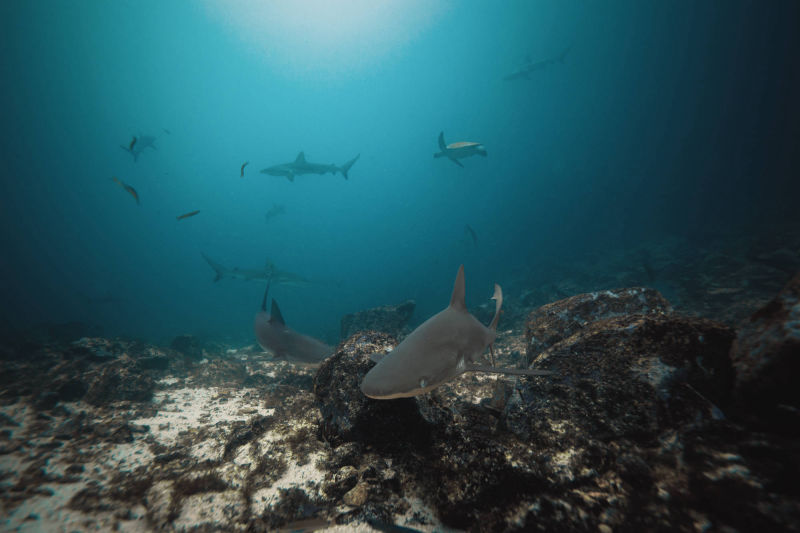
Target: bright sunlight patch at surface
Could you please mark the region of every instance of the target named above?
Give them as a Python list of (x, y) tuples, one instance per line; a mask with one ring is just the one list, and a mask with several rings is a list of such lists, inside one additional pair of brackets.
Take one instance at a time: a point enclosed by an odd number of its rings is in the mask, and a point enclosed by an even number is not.
[(332, 76), (374, 66), (386, 56), (401, 53), (403, 47), (436, 23), (449, 4), (439, 0), (262, 0), (206, 0), (205, 5), (209, 16), (222, 23), (241, 40), (243, 44), (273, 67), (277, 67), (289, 76), (322, 73)]

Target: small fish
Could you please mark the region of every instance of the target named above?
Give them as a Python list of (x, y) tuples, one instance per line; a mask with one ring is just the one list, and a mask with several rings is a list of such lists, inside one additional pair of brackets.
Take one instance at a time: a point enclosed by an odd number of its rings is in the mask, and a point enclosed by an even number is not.
[(301, 519), (293, 521), (276, 530), (277, 533), (310, 533), (330, 526), (334, 522), (321, 518), (308, 518), (306, 519)]
[(285, 213), (285, 206), (280, 204), (273, 204), (273, 206), (265, 215), (265, 220), (267, 223), (273, 218), (277, 216)]
[(245, 167), (250, 163), (248, 162), (244, 162), (241, 167), (240, 172), (240, 177), (243, 177), (244, 175), (244, 171)]
[(740, 292), (744, 289), (740, 287), (719, 287), (715, 288), (707, 289), (707, 294), (712, 295), (726, 295), (735, 294)]
[(176, 217), (177, 220), (181, 220), (187, 218), (192, 217), (196, 215), (200, 212), (199, 210), (196, 210), (183, 214)]
[(137, 137), (135, 136), (133, 136), (128, 148), (129, 151), (133, 151), (133, 149), (137, 141)]
[(137, 205), (141, 204), (140, 203), (139, 196), (135, 189), (132, 186), (128, 185), (116, 177), (112, 177), (113, 181), (123, 188), (127, 192), (136, 200)]
[(170, 130), (166, 129), (167, 128), (162, 128), (162, 131), (167, 134), (170, 135), (171, 135), (171, 134)]
[(465, 232), (469, 234), (472, 240), (474, 245), (477, 246), (477, 237), (476, 233), (472, 227), (471, 229), (471, 226), (467, 224), (465, 227)]

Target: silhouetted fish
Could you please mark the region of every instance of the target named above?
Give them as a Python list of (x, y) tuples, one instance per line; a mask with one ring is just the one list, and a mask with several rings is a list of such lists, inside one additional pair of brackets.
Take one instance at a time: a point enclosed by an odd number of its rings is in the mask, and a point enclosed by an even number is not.
[(472, 239), (474, 245), (477, 246), (477, 237), (476, 233), (473, 229), (468, 223), (465, 227), (465, 232), (469, 234)]
[(113, 181), (114, 181), (119, 185), (135, 199), (138, 206), (140, 203), (139, 196), (135, 189), (132, 186), (128, 185), (116, 177), (112, 177)]
[(285, 205), (273, 204), (273, 206), (265, 215), (265, 221), (268, 222), (273, 218), (277, 216), (285, 213)]
[(190, 212), (177, 216), (177, 220), (181, 220), (187, 218), (192, 217), (196, 215), (200, 212), (199, 210), (195, 210)]
[(243, 177), (244, 175), (244, 171), (245, 167), (250, 163), (248, 162), (244, 162), (241, 166), (240, 173), (240, 177)]
[(137, 137), (135, 136), (133, 136), (128, 148), (129, 151), (133, 151), (133, 149), (137, 141)]

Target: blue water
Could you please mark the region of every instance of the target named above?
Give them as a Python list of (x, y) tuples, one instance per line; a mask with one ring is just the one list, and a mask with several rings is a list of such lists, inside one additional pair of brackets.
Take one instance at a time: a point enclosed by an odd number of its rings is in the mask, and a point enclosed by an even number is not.
[[(292, 328), (335, 341), (343, 313), (416, 298), (418, 317), (424, 318), (446, 304), (458, 264), (466, 264), (468, 304), (484, 303), (493, 286), (536, 269), (543, 282), (558, 278), (561, 267), (589, 254), (611, 254), (673, 237), (695, 244), (722, 235), (762, 235), (797, 226), (800, 67), (797, 58), (800, 11), (798, 2), (692, 1), (662, 2), (458, 1), (331, 2), (65, 2), (0, 2), (2, 97), (0, 251), (0, 320), (13, 327), (77, 320), (104, 326), (106, 332), (158, 340), (184, 333), (252, 341), (252, 318), (262, 298), (263, 283), (226, 279), (216, 283), (201, 251), (229, 267), (260, 268), (267, 260), (319, 283), (310, 288), (275, 287), (272, 292)], [(361, 153), (347, 180), (339, 176), (298, 176), (295, 182), (258, 173), (261, 168), (293, 160), (302, 149), (312, 162), (341, 164)], [(442, 129), (448, 141), (483, 142), (489, 157), (464, 159), (465, 169), (433, 156)], [(530, 80), (504, 81), (502, 77), (531, 61), (551, 59), (569, 46), (565, 61), (532, 73)], [(141, 133), (156, 136), (157, 150), (146, 150), (137, 161), (119, 147)], [(139, 191), (141, 206), (111, 180), (115, 175)], [(275, 204), (286, 205), (286, 213), (266, 222), (264, 214)], [(201, 214), (178, 222), (174, 217), (197, 208)], [(477, 247), (463, 229), (467, 223), (478, 235)], [(243, 179), (238, 168), (249, 160)]]

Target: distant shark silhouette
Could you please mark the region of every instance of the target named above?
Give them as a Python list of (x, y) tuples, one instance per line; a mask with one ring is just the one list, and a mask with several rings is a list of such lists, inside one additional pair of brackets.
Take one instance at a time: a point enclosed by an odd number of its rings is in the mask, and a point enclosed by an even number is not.
[(283, 176), (293, 182), (296, 175), (313, 174), (324, 175), (322, 174), (340, 172), (348, 180), (348, 172), (352, 166), (359, 158), (360, 154), (346, 163), (339, 167), (333, 164), (325, 164), (309, 163), (305, 158), (304, 152), (300, 152), (297, 156), (294, 162), (281, 164), (266, 168), (261, 170), (260, 173), (276, 176)]
[(387, 355), (374, 354), (372, 359), (378, 362), (365, 376), (360, 388), (366, 396), (377, 399), (390, 399), (414, 396), (425, 393), (466, 372), (475, 371), (520, 375), (537, 376), (550, 375), (550, 371), (498, 368), (474, 363), (489, 346), (494, 361), (492, 346), (496, 337), (496, 330), (503, 298), (500, 286), (495, 284), (493, 298), (496, 302), (496, 312), (488, 328), (468, 312), (465, 303), (465, 285), (463, 264), (458, 271), (449, 306), (429, 319), (417, 328)]
[(294, 273), (278, 269), (272, 262), (268, 261), (263, 269), (250, 269), (228, 268), (214, 261), (201, 252), (202, 256), (209, 264), (216, 273), (215, 282), (225, 278), (239, 279), (249, 281), (270, 281), (276, 284), (285, 286), (304, 287), (310, 286), (312, 282)]
[(526, 57), (526, 64), (519, 69), (507, 75), (502, 78), (506, 81), (526, 80), (530, 79), (531, 74), (537, 71), (543, 70), (557, 64), (563, 64), (567, 55), (571, 49), (571, 45), (566, 48), (556, 57), (535, 62), (531, 62), (530, 57)]
[(132, 155), (134, 159), (134, 163), (138, 161), (138, 156), (147, 148), (157, 149), (155, 145), (156, 138), (152, 136), (140, 134), (138, 137), (134, 137), (128, 147), (120, 145), (121, 148)]
[(259, 344), (263, 349), (272, 353), (274, 357), (291, 361), (307, 363), (317, 363), (333, 352), (333, 348), (312, 337), (295, 332), (286, 325), (276, 301), (272, 299), (271, 312), (267, 315), (266, 308), (266, 303), (270, 286), (268, 282), (262, 303), (260, 312), (254, 318), (254, 333)]

